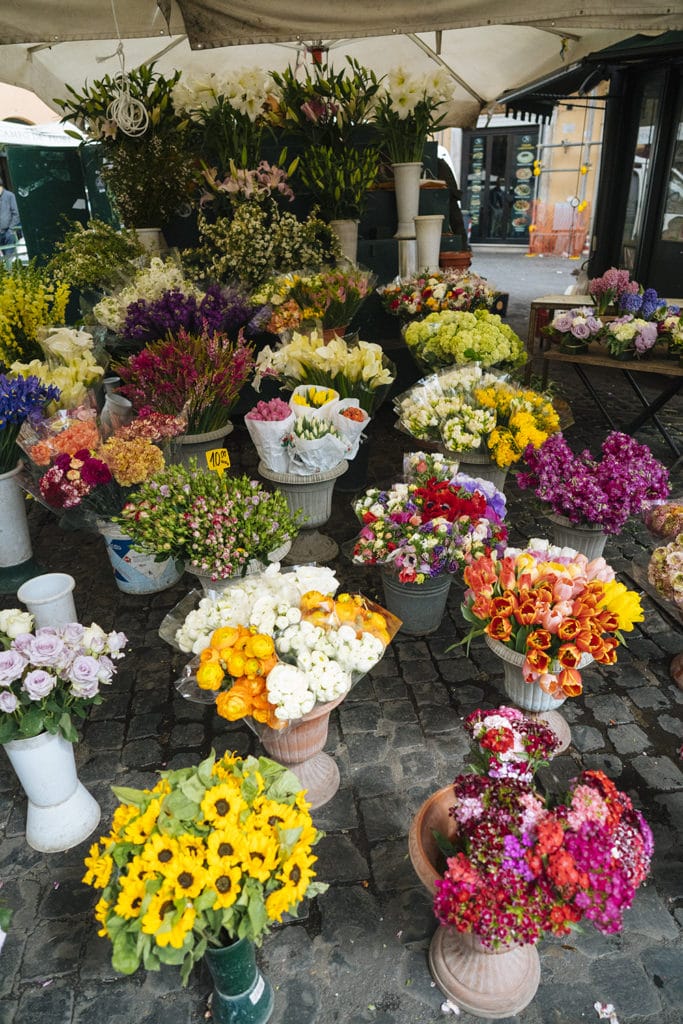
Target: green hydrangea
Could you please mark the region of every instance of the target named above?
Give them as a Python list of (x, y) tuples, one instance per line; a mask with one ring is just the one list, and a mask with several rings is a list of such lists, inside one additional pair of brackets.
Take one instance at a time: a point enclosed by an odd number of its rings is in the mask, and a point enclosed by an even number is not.
[(483, 367), (502, 366), (517, 367), (523, 365), (527, 357), (524, 343), (497, 314), (481, 309), (473, 312), (457, 311), (447, 311), (431, 314), (422, 320), (411, 323), (404, 329), (404, 337), (409, 348), (419, 363), (430, 370), (448, 366), (477, 362)]

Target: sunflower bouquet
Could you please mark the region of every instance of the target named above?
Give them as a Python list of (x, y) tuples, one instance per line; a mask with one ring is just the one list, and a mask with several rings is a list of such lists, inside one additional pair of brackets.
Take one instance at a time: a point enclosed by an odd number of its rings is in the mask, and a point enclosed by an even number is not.
[(123, 974), (132, 974), (141, 966), (158, 971), (162, 964), (181, 966), (181, 981), (186, 985), (192, 969), (209, 946), (222, 947), (242, 938), (260, 944), (272, 925), (287, 913), (294, 914), (301, 901), (325, 891), (327, 885), (315, 881), (313, 847), (322, 834), (315, 829), (297, 778), (286, 769), (264, 757), (241, 758), (229, 752), (217, 760), (214, 753), (197, 766), (162, 772), (160, 781), (151, 789), (112, 788), (119, 801), (109, 834), (92, 845), (85, 860), (87, 870), (83, 882), (102, 892), (93, 912), (100, 925), (99, 934), (111, 940), (113, 968)]

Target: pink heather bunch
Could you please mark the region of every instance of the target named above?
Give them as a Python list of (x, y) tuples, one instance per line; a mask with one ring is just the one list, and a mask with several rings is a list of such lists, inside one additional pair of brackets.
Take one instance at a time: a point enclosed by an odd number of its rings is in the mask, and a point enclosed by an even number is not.
[(274, 398), (269, 401), (259, 401), (255, 407), (244, 417), (247, 419), (262, 421), (281, 421), (287, 419), (291, 414), (291, 410), (289, 405), (281, 399)]
[(561, 432), (551, 436), (538, 448), (527, 446), (523, 456), (527, 469), (516, 474), (519, 488), (532, 490), (552, 513), (564, 516), (574, 523), (589, 523), (601, 526), (606, 533), (618, 534), (631, 516), (640, 514), (650, 501), (665, 499), (669, 492), (669, 472), (652, 454), (648, 447), (626, 434), (613, 430), (601, 445), (602, 459), (595, 459), (588, 449), (575, 456)]

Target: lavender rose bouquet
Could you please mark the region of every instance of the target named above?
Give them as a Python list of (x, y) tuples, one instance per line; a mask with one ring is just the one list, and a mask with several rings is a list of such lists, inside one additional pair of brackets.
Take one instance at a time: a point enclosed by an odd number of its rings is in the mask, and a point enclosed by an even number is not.
[(90, 706), (100, 704), (103, 699), (101, 688), (110, 684), (116, 671), (115, 661), (123, 657), (127, 638), (120, 632), (107, 633), (95, 623), (87, 627), (75, 622), (58, 628), (44, 627), (32, 632), (33, 619), (29, 614), (16, 610), (0, 611), (0, 745), (12, 740), (29, 738), (46, 731), (52, 734), (60, 734), (69, 742), (78, 741), (77, 722), (84, 719)]
[(587, 307), (581, 307), (569, 310), (557, 312), (548, 328), (543, 330), (547, 335), (559, 341), (560, 346), (578, 346), (582, 344), (588, 344), (592, 339), (597, 337), (603, 329), (603, 325), (600, 319), (596, 316), (593, 308)]

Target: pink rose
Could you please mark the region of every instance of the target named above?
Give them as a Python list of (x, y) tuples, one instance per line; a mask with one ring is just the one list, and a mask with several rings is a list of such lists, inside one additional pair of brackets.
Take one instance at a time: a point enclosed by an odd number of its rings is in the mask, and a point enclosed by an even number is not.
[(0, 711), (10, 714), (15, 711), (18, 705), (18, 701), (15, 695), (9, 691), (5, 690), (0, 693)]
[(69, 673), (69, 680), (71, 684), (71, 692), (74, 696), (84, 698), (91, 698), (98, 694), (99, 686), (99, 674), (100, 668), (97, 659), (88, 655), (80, 655), (74, 660)]
[(37, 631), (26, 653), (32, 663), (41, 666), (54, 666), (63, 658), (65, 651), (65, 645), (62, 639), (52, 632), (42, 629)]
[(21, 653), (14, 649), (10, 648), (9, 650), (0, 652), (0, 686), (8, 686), (15, 681), (20, 678), (28, 664), (27, 660)]

